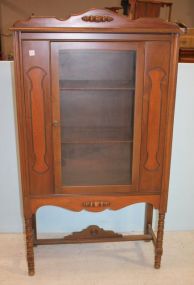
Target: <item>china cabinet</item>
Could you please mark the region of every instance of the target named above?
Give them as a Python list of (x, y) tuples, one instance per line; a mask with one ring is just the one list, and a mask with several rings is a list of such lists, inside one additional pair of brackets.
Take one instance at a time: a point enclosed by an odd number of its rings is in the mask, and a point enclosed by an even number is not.
[[(108, 10), (92, 9), (80, 15), (75, 15), (65, 20), (41, 17), (33, 17), (25, 21), (17, 21), (12, 28), (14, 34), (16, 90), (23, 202), (26, 232), (27, 256), (29, 275), (34, 275), (34, 246), (44, 244), (73, 243), (140, 240), (152, 240), (155, 248), (155, 269), (160, 267), (162, 252), (164, 221), (167, 205), (170, 162), (178, 51), (179, 28), (174, 24), (158, 19), (143, 19), (131, 20)], [(116, 210), (138, 203), (145, 203), (145, 226), (143, 235), (123, 235), (92, 226), (80, 232), (76, 232), (61, 239), (41, 239), (37, 237), (36, 226), (36, 211), (42, 206), (51, 205), (65, 208), (72, 211), (82, 211), (99, 212), (107, 209)], [(153, 207), (159, 211), (158, 230), (156, 236), (152, 229)]]

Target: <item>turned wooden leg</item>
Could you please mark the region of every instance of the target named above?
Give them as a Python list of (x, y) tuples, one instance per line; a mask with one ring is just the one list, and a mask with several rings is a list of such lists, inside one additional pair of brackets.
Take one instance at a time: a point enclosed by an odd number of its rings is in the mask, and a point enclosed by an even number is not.
[(33, 243), (33, 238), (32, 217), (30, 218), (25, 218), (26, 237), (26, 241), (27, 257), (28, 269), (28, 273), (30, 276), (34, 275), (35, 272), (34, 267), (34, 260)]
[(145, 209), (145, 214), (144, 229), (144, 234), (149, 234), (148, 224), (149, 226), (149, 223), (152, 227), (153, 213), (153, 205), (147, 203)]
[(37, 239), (37, 233), (36, 218), (36, 214), (33, 214), (32, 218), (32, 222), (33, 236), (33, 245), (36, 246), (38, 245), (36, 243)]
[(163, 252), (163, 240), (164, 230), (164, 226), (165, 214), (159, 214), (158, 227), (157, 237), (156, 241), (155, 250), (155, 268), (158, 269), (160, 268), (161, 263), (161, 259)]

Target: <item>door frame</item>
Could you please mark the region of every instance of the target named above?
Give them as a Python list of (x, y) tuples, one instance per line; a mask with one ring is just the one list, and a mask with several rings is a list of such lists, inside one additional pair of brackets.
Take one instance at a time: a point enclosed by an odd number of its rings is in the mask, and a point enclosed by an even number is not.
[[(140, 157), (141, 135), (142, 105), (144, 78), (144, 71), (145, 57), (144, 50), (145, 50), (143, 42), (106, 42), (102, 41), (88, 42), (53, 42), (51, 44), (51, 70), (52, 110), (53, 142), (54, 164), (54, 176), (55, 194), (109, 194), (124, 193), (131, 194), (138, 191)], [(136, 51), (136, 73), (134, 109), (134, 129), (133, 144), (132, 167), (132, 183), (129, 185), (105, 185), (83, 186), (66, 186), (62, 185), (61, 164), (61, 139), (60, 116), (60, 107), (59, 74), (58, 55), (60, 49), (81, 49), (114, 50), (121, 51), (119, 50)]]

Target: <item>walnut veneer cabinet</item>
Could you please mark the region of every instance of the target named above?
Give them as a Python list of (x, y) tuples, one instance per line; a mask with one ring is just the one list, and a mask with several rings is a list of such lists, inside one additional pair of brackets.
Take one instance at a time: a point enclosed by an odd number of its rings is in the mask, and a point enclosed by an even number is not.
[[(105, 241), (152, 240), (155, 247), (155, 268), (159, 268), (161, 263), (164, 221), (167, 205), (174, 109), (178, 51), (179, 30), (177, 26), (159, 19), (140, 19), (132, 21), (108, 10), (93, 9), (80, 15), (75, 15), (65, 20), (41, 17), (33, 17), (25, 21), (16, 22), (12, 29), (14, 33), (16, 89), (21, 171), (24, 212), (26, 230), (27, 256), (29, 275), (34, 275), (34, 259), (33, 246), (43, 244), (98, 242)], [(146, 203), (144, 234), (140, 235), (123, 235), (92, 226), (61, 239), (38, 239), (36, 231), (36, 211), (42, 206), (51, 205), (65, 208), (72, 211), (82, 211), (99, 212), (107, 209), (116, 210), (137, 203)], [(153, 208), (159, 209), (158, 231), (156, 236), (152, 229)]]

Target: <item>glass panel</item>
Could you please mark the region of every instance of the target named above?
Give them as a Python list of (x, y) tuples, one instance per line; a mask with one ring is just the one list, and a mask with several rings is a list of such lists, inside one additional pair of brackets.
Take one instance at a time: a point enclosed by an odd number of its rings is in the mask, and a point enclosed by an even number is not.
[(68, 183), (68, 185), (111, 185), (117, 185), (130, 182), (131, 162), (131, 153), (132, 143), (128, 142), (124, 143), (116, 143), (106, 142), (104, 143), (93, 143), (89, 144), (85, 143), (72, 143), (62, 144), (62, 179), (65, 185)]
[(133, 91), (119, 91), (111, 90), (113, 91), (98, 90), (94, 91), (82, 90), (70, 90), (66, 91), (61, 91), (61, 136), (62, 142), (71, 141), (71, 142), (78, 141), (93, 141), (112, 140), (116, 141), (127, 140), (132, 140), (133, 134)]
[(101, 185), (131, 185), (132, 167), (133, 131), (134, 108), (136, 51), (92, 50), (59, 50), (59, 68), (60, 78), (59, 82), (60, 90), (60, 109), (61, 131), (61, 153), (62, 185), (66, 186)]

